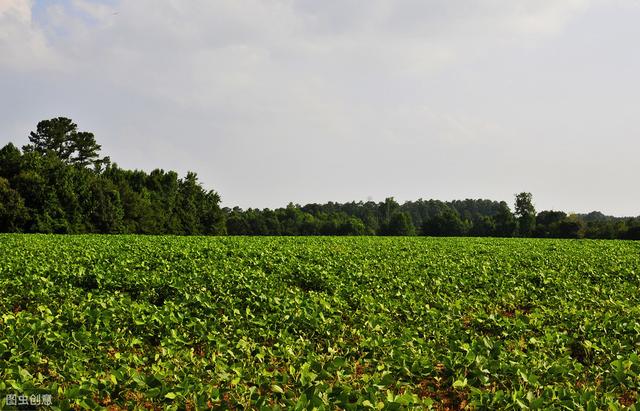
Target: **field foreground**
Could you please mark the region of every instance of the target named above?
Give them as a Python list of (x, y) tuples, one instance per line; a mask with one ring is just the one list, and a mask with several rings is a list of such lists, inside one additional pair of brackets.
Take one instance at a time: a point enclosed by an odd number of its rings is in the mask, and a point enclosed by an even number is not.
[(549, 409), (635, 409), (640, 388), (640, 242), (453, 238), (289, 238), (0, 235), (0, 403), (6, 405), (8, 396), (51, 395), (53, 408), (140, 408), (333, 409), (497, 409), (512, 408)]

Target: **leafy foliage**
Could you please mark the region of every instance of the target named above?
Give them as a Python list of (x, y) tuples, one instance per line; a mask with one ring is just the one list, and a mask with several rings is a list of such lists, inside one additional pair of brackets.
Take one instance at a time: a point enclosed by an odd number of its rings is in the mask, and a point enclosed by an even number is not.
[(104, 164), (108, 164), (110, 160), (106, 157), (102, 159), (99, 158), (99, 153), (101, 146), (97, 144), (93, 133), (87, 132), (77, 132), (77, 126), (71, 119), (63, 117), (58, 117), (48, 120), (44, 120), (38, 123), (36, 132), (31, 132), (29, 137), (30, 143), (24, 147), (25, 152), (37, 152), (41, 154), (46, 154), (51, 152), (66, 163), (84, 167), (92, 165), (95, 167), (100, 167)]
[(196, 235), (201, 234), (225, 234), (224, 215), (219, 205), (220, 197), (216, 192), (204, 189), (198, 181), (195, 173), (190, 172), (182, 179), (173, 171), (155, 170), (151, 172), (124, 170), (104, 159), (99, 159), (97, 145), (91, 133), (77, 132), (76, 125), (66, 118), (58, 118), (38, 123), (38, 131), (31, 134), (32, 144), (25, 146), (23, 153), (11, 143), (0, 150), (0, 232), (71, 233), (130, 233)]
[(530, 236), (535, 228), (536, 216), (536, 211), (532, 202), (532, 194), (527, 192), (523, 192), (515, 195), (515, 214), (518, 219), (518, 227), (520, 236), (526, 237)]
[(640, 242), (515, 239), (340, 237), (252, 237), (72, 236), (0, 234), (0, 402), (6, 392), (49, 392), (59, 408), (218, 409), (462, 409), (619, 409), (634, 406), (640, 389)]
[(361, 202), (296, 205), (290, 204), (285, 208), (259, 210), (255, 209), (225, 208), (227, 234), (232, 235), (365, 235), (410, 236), (416, 234), (430, 236), (515, 237), (563, 238), (640, 239), (640, 218), (620, 218), (601, 215), (603, 219), (591, 220), (589, 215), (568, 215), (555, 211), (542, 211), (536, 216), (534, 210), (517, 218), (506, 203), (482, 199), (445, 202), (434, 200), (408, 201), (401, 205), (389, 198), (382, 202)]

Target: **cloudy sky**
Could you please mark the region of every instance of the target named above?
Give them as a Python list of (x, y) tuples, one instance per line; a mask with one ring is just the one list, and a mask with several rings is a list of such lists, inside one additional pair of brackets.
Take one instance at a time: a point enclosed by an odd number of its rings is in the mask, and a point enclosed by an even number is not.
[(514, 192), (532, 191), (537, 208), (582, 212), (596, 209), (614, 215), (640, 215), (640, 50), (640, 1), (634, 0), (263, 0), (0, 0), (0, 146), (10, 141), (22, 146), (39, 120), (60, 116), (72, 117), (81, 130), (94, 132), (105, 153), (124, 168), (195, 170), (204, 186), (220, 192), (225, 206), (275, 207), (293, 203), (364, 200), (435, 198), (439, 199), (488, 198), (512, 202)]

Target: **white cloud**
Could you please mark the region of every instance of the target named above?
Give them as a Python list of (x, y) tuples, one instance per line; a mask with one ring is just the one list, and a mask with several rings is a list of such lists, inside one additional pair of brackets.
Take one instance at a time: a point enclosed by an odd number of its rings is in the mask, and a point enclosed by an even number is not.
[[(529, 41), (531, 36), (546, 35), (556, 30), (584, 5), (584, 1), (572, 0), (565, 2), (531, 0), (463, 2), (411, 0), (374, 0), (369, 2), (334, 0), (320, 2), (308, 0), (235, 0), (178, 2), (142, 0), (109, 4), (80, 0), (64, 3), (52, 3), (46, 7), (46, 21), (38, 28), (31, 19), (30, 3), (25, 0), (11, 0), (2, 16), (4, 25), (11, 28), (9, 39), (0, 44), (12, 67), (48, 70), (58, 62), (79, 81), (107, 84), (120, 90), (123, 95), (132, 94), (194, 110), (211, 110), (227, 121), (229, 129), (241, 128), (250, 133), (246, 126), (254, 123), (259, 133), (270, 133), (260, 122), (287, 124), (288, 133), (298, 134), (306, 132), (305, 122), (320, 112), (334, 128), (354, 131), (364, 123), (359, 117), (371, 117), (374, 123), (382, 122), (390, 105), (417, 116), (403, 122), (421, 125), (420, 114), (412, 108), (419, 100), (403, 101), (408, 88), (418, 90), (424, 79), (458, 62), (471, 60), (493, 48), (502, 46), (491, 39), (507, 38), (509, 42)], [(452, 128), (445, 116), (434, 116), (442, 121), (441, 131)], [(272, 130), (274, 138), (284, 130)]]
[(24, 20), (30, 20), (31, 10), (31, 2), (26, 0), (6, 0), (0, 3), (0, 15), (14, 13), (16, 18)]
[(32, 2), (28, 0), (3, 0), (0, 4), (0, 68), (25, 71), (54, 66), (56, 62), (54, 53), (48, 48), (46, 39), (43, 33), (33, 24), (31, 12)]
[[(467, 1), (433, 0), (195, 0), (187, 2), (147, 0), (115, 1), (72, 0), (44, 2), (42, 17), (34, 21), (31, 2), (24, 0), (0, 0), (0, 75), (19, 72), (20, 81), (30, 80), (44, 86), (29, 94), (29, 109), (43, 117), (59, 106), (60, 115), (80, 113), (89, 119), (74, 118), (81, 127), (90, 120), (107, 153), (127, 167), (193, 168), (231, 204), (273, 205), (306, 199), (294, 197), (303, 186), (302, 177), (288, 170), (292, 167), (321, 167), (330, 163), (337, 171), (318, 172), (318, 185), (308, 185), (300, 197), (320, 193), (314, 200), (334, 200), (329, 183), (349, 175), (372, 179), (364, 185), (385, 194), (353, 192), (347, 199), (392, 194), (394, 174), (370, 166), (404, 156), (412, 161), (392, 161), (392, 167), (419, 176), (423, 159), (434, 170), (456, 161), (481, 170), (461, 179), (491, 180), (513, 162), (500, 162), (500, 152), (517, 152), (518, 137), (532, 147), (537, 143), (526, 133), (527, 123), (516, 128), (513, 121), (494, 112), (509, 112), (521, 96), (514, 90), (521, 85), (503, 86), (498, 74), (505, 55), (555, 42), (574, 19), (586, 12), (595, 0), (489, 0)], [(494, 157), (496, 164), (479, 169), (480, 154)], [(491, 95), (493, 89), (501, 89), (503, 101)]]

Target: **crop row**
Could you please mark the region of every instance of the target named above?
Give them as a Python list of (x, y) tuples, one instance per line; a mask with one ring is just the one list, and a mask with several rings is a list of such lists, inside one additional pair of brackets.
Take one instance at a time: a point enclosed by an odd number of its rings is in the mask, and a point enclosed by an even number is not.
[(450, 238), (241, 238), (189, 237), (0, 235), (0, 401), (6, 403), (5, 394), (51, 393), (54, 408), (295, 409), (462, 409), (615, 409), (635, 406), (640, 387), (640, 242)]

